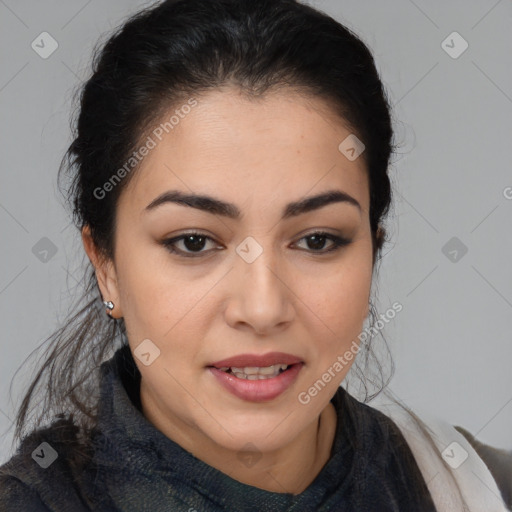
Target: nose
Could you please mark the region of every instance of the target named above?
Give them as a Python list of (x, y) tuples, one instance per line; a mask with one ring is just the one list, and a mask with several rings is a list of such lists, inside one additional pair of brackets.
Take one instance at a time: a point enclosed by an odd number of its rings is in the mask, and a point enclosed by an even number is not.
[[(233, 328), (240, 329), (252, 330), (259, 335), (271, 335), (281, 330), (291, 323), (294, 314), (293, 301), (295, 295), (291, 289), (290, 276), (285, 267), (285, 262), (278, 261), (278, 257), (269, 247), (261, 252), (262, 247), (261, 241), (256, 247), (261, 247), (258, 251), (259, 255), (251, 262), (252, 258), (245, 255), (255, 250), (254, 241), (252, 245), (242, 245), (239, 250), (234, 262), (234, 267), (229, 274), (229, 298), (225, 311), (226, 322)], [(249, 251), (243, 252), (249, 246)]]

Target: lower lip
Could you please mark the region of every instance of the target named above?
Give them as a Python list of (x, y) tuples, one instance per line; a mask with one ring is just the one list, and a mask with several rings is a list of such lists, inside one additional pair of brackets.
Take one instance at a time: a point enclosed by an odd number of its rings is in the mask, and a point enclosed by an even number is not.
[(208, 368), (223, 386), (234, 395), (244, 400), (255, 402), (260, 402), (269, 401), (277, 397), (290, 387), (297, 377), (304, 363), (299, 363), (290, 366), (289, 368), (275, 377), (262, 380), (251, 380), (241, 379), (231, 374), (213, 367)]

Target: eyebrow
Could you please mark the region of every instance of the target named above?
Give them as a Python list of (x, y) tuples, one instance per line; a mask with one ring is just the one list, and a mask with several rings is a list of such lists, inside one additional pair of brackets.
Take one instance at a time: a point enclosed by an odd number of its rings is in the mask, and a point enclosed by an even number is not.
[[(157, 197), (146, 207), (144, 211), (150, 211), (166, 203), (173, 203), (186, 206), (204, 211), (211, 214), (223, 216), (232, 219), (236, 220), (240, 219), (242, 215), (240, 210), (235, 204), (226, 202), (210, 196), (184, 193), (177, 190), (171, 190), (163, 193)], [(352, 205), (356, 207), (361, 211), (361, 207), (358, 201), (348, 194), (340, 190), (331, 190), (320, 194), (289, 203), (284, 208), (282, 214), (282, 221), (311, 211), (316, 210), (333, 203), (344, 203)]]

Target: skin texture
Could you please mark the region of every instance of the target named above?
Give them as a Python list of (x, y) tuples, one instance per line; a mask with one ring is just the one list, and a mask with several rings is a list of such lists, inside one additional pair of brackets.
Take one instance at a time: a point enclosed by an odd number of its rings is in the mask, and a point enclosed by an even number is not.
[[(367, 173), (363, 157), (350, 162), (337, 148), (351, 132), (322, 100), (291, 91), (271, 93), (260, 100), (248, 99), (235, 89), (209, 92), (147, 155), (118, 201), (114, 261), (105, 261), (96, 250), (86, 226), (82, 233), (84, 247), (93, 263), (103, 298), (115, 302), (114, 318), (124, 317), (132, 353), (144, 339), (150, 339), (160, 350), (160, 354), (149, 367), (134, 357), (142, 376), (140, 393), (145, 417), (160, 431), (200, 459), (241, 482), (274, 492), (300, 493), (310, 485), (330, 457), (336, 425), (336, 413), (330, 401), (354, 360), (344, 367), (306, 406), (297, 401), (299, 393), (308, 390), (357, 339), (367, 315), (373, 266)], [(294, 384), (274, 400), (258, 403), (241, 400), (222, 388), (206, 366), (216, 361), (242, 353), (263, 354), (274, 350), (299, 356), (305, 363)], [(144, 208), (160, 194), (170, 189), (210, 195), (237, 205), (243, 218), (235, 220), (169, 202), (145, 213)], [(283, 221), (280, 214), (287, 203), (333, 189), (343, 191), (358, 201), (362, 210), (348, 203), (334, 203)], [(162, 241), (196, 229), (210, 238), (199, 250), (178, 240), (175, 246), (185, 252), (202, 251), (202, 257), (188, 258), (170, 253)], [(320, 246), (304, 237), (321, 229), (350, 239), (350, 244), (330, 253), (324, 253), (334, 244), (329, 238)], [(247, 263), (235, 250), (247, 236), (253, 237), (264, 251), (253, 263)], [(260, 460), (249, 467), (243, 456), (250, 441)]]

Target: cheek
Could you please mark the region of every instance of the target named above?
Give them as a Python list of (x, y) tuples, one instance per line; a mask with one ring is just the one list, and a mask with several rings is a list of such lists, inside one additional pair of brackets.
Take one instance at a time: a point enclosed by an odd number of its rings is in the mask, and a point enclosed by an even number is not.
[[(204, 308), (205, 294), (216, 283), (212, 278), (204, 279), (192, 276), (175, 264), (171, 264), (170, 259), (165, 253), (165, 249), (155, 249), (127, 252), (125, 246), (123, 254), (129, 254), (129, 257), (121, 257), (118, 262), (119, 274), (123, 278), (118, 282), (123, 306), (123, 314), (128, 333), (136, 344), (146, 338), (153, 339), (159, 345), (172, 343), (172, 339), (181, 340), (185, 338), (201, 339), (195, 331), (201, 330), (201, 322), (205, 322), (206, 316), (199, 313)], [(176, 349), (181, 350), (179, 345)]]
[[(318, 318), (319, 326), (326, 342), (337, 344), (342, 340), (346, 341), (348, 337), (356, 337), (361, 329), (368, 310), (368, 305), (372, 276), (371, 260), (368, 264), (358, 263), (342, 265), (336, 270), (331, 272), (323, 278), (316, 278), (314, 282), (304, 283), (303, 295), (305, 304), (311, 309), (310, 313)], [(363, 256), (362, 261), (367, 261)]]
[(165, 323), (169, 324), (172, 320), (171, 312), (175, 309), (165, 306), (169, 304), (181, 304), (173, 297), (180, 291), (174, 286), (170, 286), (174, 279), (172, 273), (162, 267), (163, 261), (155, 261), (155, 250), (148, 251), (147, 244), (137, 243), (134, 239), (132, 244), (128, 238), (124, 238), (125, 242), (119, 244), (117, 263), (119, 280), (118, 285), (122, 303), (123, 315), (127, 329), (136, 339), (160, 335)]

